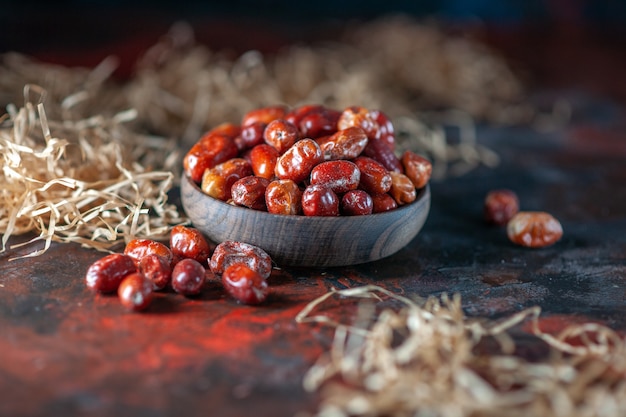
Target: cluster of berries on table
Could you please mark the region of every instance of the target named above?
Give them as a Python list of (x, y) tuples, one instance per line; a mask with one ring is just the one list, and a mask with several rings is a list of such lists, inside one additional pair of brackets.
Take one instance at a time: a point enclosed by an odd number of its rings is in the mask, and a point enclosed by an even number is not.
[(560, 240), (563, 234), (562, 224), (554, 216), (544, 211), (520, 211), (519, 198), (514, 191), (507, 189), (497, 189), (487, 193), (484, 202), (483, 211), (486, 222), (499, 226), (505, 226), (508, 239), (513, 243), (524, 247), (537, 248), (549, 246)]
[(88, 287), (97, 292), (104, 293), (117, 293), (122, 304), (132, 311), (145, 310), (153, 302), (154, 292), (170, 288), (177, 293), (187, 296), (194, 296), (200, 294), (208, 281), (220, 281), (226, 293), (241, 303), (253, 305), (264, 302), (270, 292), (267, 281), (272, 269), (272, 261), (269, 255), (260, 248), (243, 242), (226, 241), (214, 246), (196, 229), (180, 225), (174, 227), (171, 232), (169, 246), (164, 243), (148, 239), (134, 239), (127, 243), (123, 253), (114, 253), (107, 255), (91, 264), (86, 273), (85, 280)]

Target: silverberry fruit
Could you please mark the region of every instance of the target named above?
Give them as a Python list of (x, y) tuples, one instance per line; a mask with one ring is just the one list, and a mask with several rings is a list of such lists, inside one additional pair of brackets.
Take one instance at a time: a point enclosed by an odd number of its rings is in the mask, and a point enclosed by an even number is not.
[(254, 305), (262, 303), (267, 297), (269, 293), (269, 287), (266, 280), (257, 272), (249, 268), (243, 264), (235, 264), (227, 267), (222, 276), (222, 283), (226, 292), (243, 304)]
[(186, 258), (176, 264), (172, 272), (171, 284), (173, 289), (178, 293), (185, 295), (196, 295), (201, 292), (205, 281), (205, 276), (206, 270), (201, 264), (193, 259)]
[(153, 297), (153, 283), (141, 273), (133, 273), (124, 278), (118, 289), (118, 296), (121, 303), (128, 309), (132, 311), (139, 311), (144, 310), (151, 304)]

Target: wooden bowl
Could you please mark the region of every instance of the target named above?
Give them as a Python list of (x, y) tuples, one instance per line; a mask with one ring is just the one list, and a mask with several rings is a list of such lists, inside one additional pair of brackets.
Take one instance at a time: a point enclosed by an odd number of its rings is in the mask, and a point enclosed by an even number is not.
[(279, 266), (301, 266), (324, 267), (353, 265), (377, 260), (394, 254), (410, 242), (419, 232), (426, 220), (430, 206), (430, 192), (428, 186), (418, 192), (417, 198), (413, 203), (388, 212), (362, 216), (317, 217), (277, 215), (228, 204), (204, 194), (196, 184), (183, 174), (181, 181), (181, 199), (183, 208), (195, 227), (216, 243), (228, 240), (240, 241), (255, 245), (265, 250)]

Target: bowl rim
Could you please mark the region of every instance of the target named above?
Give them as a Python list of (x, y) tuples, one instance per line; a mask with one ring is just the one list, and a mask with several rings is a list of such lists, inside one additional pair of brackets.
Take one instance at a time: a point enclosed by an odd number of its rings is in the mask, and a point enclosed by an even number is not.
[[(213, 197), (203, 192), (199, 185), (183, 172), (182, 176), (182, 180), (186, 181), (192, 186), (195, 191), (218, 205), (223, 205), (225, 209), (231, 209), (257, 213), (262, 216), (268, 216), (268, 218), (293, 219), (308, 219), (329, 222), (338, 221), (337, 219), (344, 221), (351, 219), (373, 218), (378, 217), (389, 216), (393, 214), (397, 215), (401, 215), (403, 211), (407, 211), (426, 197), (430, 195), (430, 182), (420, 189), (416, 189), (416, 199), (410, 203), (399, 206), (395, 209), (387, 211), (365, 215), (350, 216), (346, 215), (330, 216), (308, 216), (301, 214), (295, 215), (279, 214), (271, 213), (261, 210), (255, 210), (247, 207), (234, 204), (230, 204), (222, 200)], [(306, 221), (304, 220), (295, 220), (298, 221)]]

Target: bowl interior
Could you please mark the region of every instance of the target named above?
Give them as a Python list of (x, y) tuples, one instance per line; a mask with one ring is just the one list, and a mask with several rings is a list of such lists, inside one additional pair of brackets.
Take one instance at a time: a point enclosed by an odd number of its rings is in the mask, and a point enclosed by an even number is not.
[(181, 201), (184, 209), (194, 226), (216, 243), (231, 240), (246, 242), (263, 248), (278, 265), (324, 267), (353, 265), (373, 261), (392, 255), (411, 241), (419, 232), (426, 220), (430, 206), (430, 191), (428, 186), (418, 191), (417, 199), (412, 203), (388, 212), (362, 216), (316, 217), (277, 215), (228, 204), (204, 194), (198, 186), (185, 175), (181, 177)]

